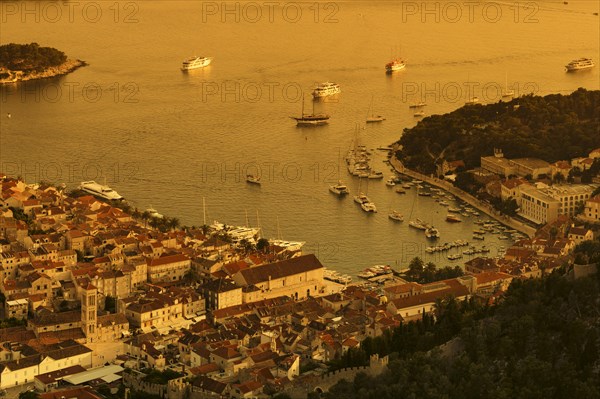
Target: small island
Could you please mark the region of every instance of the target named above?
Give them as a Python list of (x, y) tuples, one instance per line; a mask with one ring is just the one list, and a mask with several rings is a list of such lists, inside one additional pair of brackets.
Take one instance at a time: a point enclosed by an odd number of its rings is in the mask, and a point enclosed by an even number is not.
[(84, 61), (76, 59), (68, 59), (65, 53), (54, 48), (48, 47), (41, 47), (38, 43), (22, 44), (12, 43), (0, 46), (0, 84), (11, 83), (36, 79), (41, 79), (64, 75), (73, 71), (80, 67), (87, 65)]

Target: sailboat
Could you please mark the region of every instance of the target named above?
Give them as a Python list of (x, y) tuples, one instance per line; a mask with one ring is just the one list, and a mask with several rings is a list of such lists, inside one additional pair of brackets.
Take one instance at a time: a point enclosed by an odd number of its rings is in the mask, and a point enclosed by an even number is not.
[(300, 117), (295, 117), (293, 116), (289, 117), (297, 121), (297, 126), (314, 126), (327, 124), (330, 116), (326, 114), (315, 114), (314, 109), (314, 101), (313, 104), (313, 109), (312, 114), (304, 114), (304, 94), (302, 97), (302, 113)]
[(508, 88), (507, 77), (507, 72), (505, 75), (505, 88), (503, 92), (502, 93), (502, 97), (505, 98), (510, 97), (514, 97), (514, 92), (513, 90)]
[(366, 123), (372, 123), (381, 122), (385, 120), (385, 118), (383, 116), (379, 115), (374, 115), (373, 112), (373, 97), (372, 95), (371, 104), (369, 110), (369, 112), (366, 119)]

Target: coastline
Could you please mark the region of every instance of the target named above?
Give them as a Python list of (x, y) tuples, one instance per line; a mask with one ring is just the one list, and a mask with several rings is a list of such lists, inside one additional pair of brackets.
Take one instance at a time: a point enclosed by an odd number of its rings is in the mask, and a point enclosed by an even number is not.
[(41, 72), (35, 72), (26, 74), (21, 71), (1, 70), (10, 74), (10, 78), (0, 79), (0, 84), (4, 84), (15, 83), (32, 80), (37, 80), (51, 78), (68, 74), (80, 68), (88, 65), (85, 61), (77, 59), (69, 59), (59, 66), (47, 68), (47, 69)]
[(450, 183), (446, 181), (433, 177), (427, 176), (407, 168), (395, 157), (395, 153), (398, 148), (398, 144), (394, 143), (391, 147), (392, 156), (389, 160), (391, 165), (397, 173), (408, 176), (415, 179), (421, 180), (429, 184), (442, 189), (448, 192), (482, 212), (504, 224), (530, 237), (534, 236), (537, 229), (506, 215), (503, 215), (497, 211), (489, 204), (483, 202), (469, 194), (459, 189)]

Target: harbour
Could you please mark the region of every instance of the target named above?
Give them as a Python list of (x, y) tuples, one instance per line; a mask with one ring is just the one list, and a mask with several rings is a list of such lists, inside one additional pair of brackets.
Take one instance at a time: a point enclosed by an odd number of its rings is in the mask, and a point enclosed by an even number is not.
[[(579, 14), (540, 10), (540, 24), (515, 24), (511, 18), (492, 25), (482, 20), (439, 25), (440, 31), (428, 29), (416, 18), (400, 25), (397, 6), (383, 1), (365, 4), (343, 3), (335, 24), (316, 23), (307, 17), (292, 25), (282, 22), (252, 24), (257, 34), (269, 38), (268, 45), (256, 46), (256, 36), (248, 35), (244, 24), (213, 19), (202, 25), (199, 6), (185, 2), (175, 9), (165, 2), (150, 2), (141, 7), (139, 24), (117, 24), (105, 18), (93, 25), (84, 21), (31, 24), (24, 30), (17, 19), (9, 20), (2, 36), (8, 42), (28, 42), (40, 39), (88, 62), (88, 66), (64, 77), (1, 86), (2, 111), (12, 116), (2, 119), (0, 170), (5, 174), (22, 176), (29, 181), (49, 181), (75, 188), (83, 181), (104, 182), (139, 209), (156, 208), (162, 215), (179, 218), (182, 225), (199, 226), (204, 223), (202, 197), (205, 201), (206, 221), (218, 220), (231, 225), (246, 226), (259, 227), (265, 237), (275, 237), (306, 242), (303, 251), (316, 254), (326, 267), (352, 276), (373, 265), (388, 264), (398, 271), (417, 255), (442, 266), (455, 263), (442, 252), (428, 254), (425, 249), (431, 245), (422, 232), (408, 227), (409, 219), (419, 218), (439, 228), (441, 244), (455, 240), (484, 241), (493, 256), (501, 246), (508, 247), (512, 241), (493, 234), (483, 240), (472, 239), (476, 216), (460, 216), (462, 223), (446, 223), (446, 215), (456, 204), (444, 197), (449, 207), (438, 206), (434, 198), (417, 195), (415, 186), (387, 186), (384, 181), (395, 172), (385, 163), (387, 147), (418, 121), (409, 105), (426, 102), (426, 116), (447, 113), (465, 104), (465, 87), (474, 87), (481, 103), (500, 101), (502, 95), (484, 91), (483, 86), (504, 89), (507, 70), (510, 78), (508, 84), (516, 96), (530, 94), (568, 93), (580, 87), (598, 90), (598, 67), (570, 74), (564, 72), (565, 62), (586, 55), (598, 47), (596, 6), (587, 1), (571, 5)], [(382, 178), (361, 180), (348, 174), (342, 163), (359, 124), (360, 143), (372, 153), (372, 165)], [(330, 116), (327, 125), (301, 128), (288, 117), (301, 111), (302, 93), (306, 96), (306, 110)], [(309, 104), (310, 93), (319, 82), (337, 82), (342, 92)], [(181, 61), (194, 53), (214, 56), (210, 65), (183, 73)], [(386, 75), (385, 64), (390, 61), (390, 46), (401, 45), (405, 68)], [(368, 188), (367, 194), (379, 212), (364, 212), (351, 197)], [(386, 121), (366, 124), (364, 119), (371, 104)], [(342, 180), (350, 194), (336, 197), (327, 189)], [(92, 48), (83, 39), (96, 37), (100, 28), (104, 39)], [(425, 183), (451, 190), (447, 184), (412, 175)], [(357, 50), (364, 54), (349, 67), (344, 61)], [(472, 27), (478, 28), (479, 36), (466, 48)], [(517, 30), (511, 38), (497, 32), (498, 27)], [(388, 218), (394, 209), (404, 216), (403, 223)], [(458, 87), (458, 97), (443, 95), (448, 87)], [(501, 219), (512, 228), (530, 234), (526, 228)], [(246, 180), (248, 174), (260, 178), (260, 185)], [(158, 35), (155, 27), (162, 24), (170, 29)], [(489, 41), (495, 42), (494, 54), (489, 54)], [(82, 88), (94, 86), (95, 97)]]

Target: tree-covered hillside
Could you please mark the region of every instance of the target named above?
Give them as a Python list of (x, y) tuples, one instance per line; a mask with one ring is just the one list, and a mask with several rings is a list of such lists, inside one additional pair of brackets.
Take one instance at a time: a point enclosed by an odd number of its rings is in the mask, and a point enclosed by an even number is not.
[(436, 161), (443, 159), (451, 161), (456, 160), (464, 160), (467, 169), (480, 165), (480, 156), (493, 155), (493, 148), (503, 149), (506, 158), (535, 157), (550, 162), (571, 159), (575, 157), (587, 156), (590, 150), (600, 147), (600, 91), (588, 91), (584, 89), (579, 89), (569, 95), (554, 94), (542, 97), (530, 95), (517, 98), (509, 102), (499, 102), (494, 104), (466, 106), (445, 115), (433, 115), (424, 119), (411, 129), (405, 129), (399, 142), (403, 149), (396, 154), (407, 167), (430, 174), (434, 172)]
[[(559, 398), (600, 398), (600, 277), (596, 275), (574, 281), (558, 272), (540, 279), (514, 280), (502, 301), (497, 305), (480, 309), (478, 314), (485, 314), (485, 318), (460, 316), (466, 310), (472, 314), (474, 308), (464, 305), (459, 313), (454, 310), (451, 324), (443, 314), (442, 322), (452, 329), (443, 329), (446, 333), (458, 328), (451, 345), (454, 351), (427, 351), (428, 345), (422, 345), (422, 349), (406, 346), (405, 334), (392, 334), (390, 339), (375, 339), (366, 345), (363, 356), (373, 352), (392, 352), (388, 370), (376, 378), (360, 373), (352, 383), (339, 382), (326, 394), (327, 398), (343, 399), (464, 398), (493, 398), (497, 399), (532, 398), (546, 399)], [(413, 342), (417, 343), (444, 335), (434, 326), (424, 330), (421, 339)], [(590, 243), (578, 248), (577, 252), (595, 252)]]
[(37, 43), (21, 44), (10, 43), (5, 45), (0, 46), (0, 68), (5, 68), (13, 71), (36, 72), (40, 72), (50, 67), (58, 66), (64, 63), (67, 59), (66, 55), (62, 52), (56, 49), (49, 47), (40, 47)]

